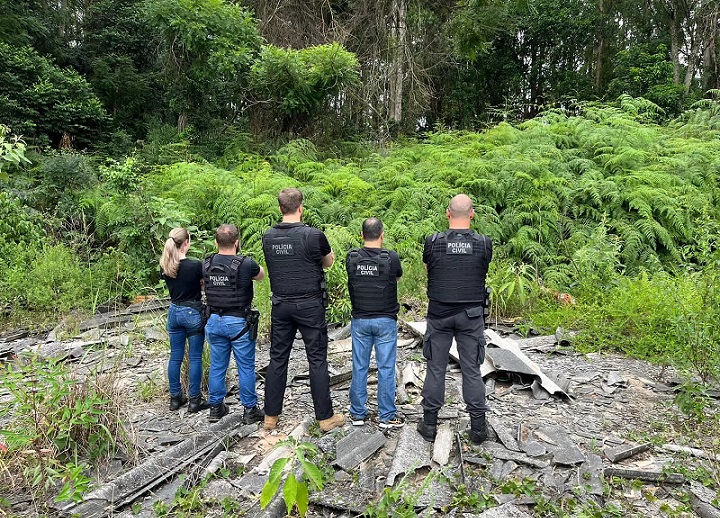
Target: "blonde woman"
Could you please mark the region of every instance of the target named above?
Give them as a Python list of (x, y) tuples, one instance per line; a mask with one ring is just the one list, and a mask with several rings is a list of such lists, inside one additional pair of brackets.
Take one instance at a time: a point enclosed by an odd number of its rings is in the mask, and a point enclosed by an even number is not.
[(170, 340), (170, 356), (168, 364), (168, 374), (170, 397), (170, 411), (176, 411), (188, 401), (182, 390), (180, 379), (181, 366), (185, 355), (186, 341), (188, 345), (189, 373), (189, 401), (188, 412), (194, 413), (207, 408), (207, 403), (201, 394), (202, 360), (204, 341), (204, 326), (201, 303), (201, 282), (203, 278), (203, 270), (201, 261), (185, 257), (191, 244), (188, 231), (183, 228), (173, 228), (165, 244), (160, 264), (161, 268), (161, 276), (167, 284), (171, 299), (167, 322), (167, 328)]

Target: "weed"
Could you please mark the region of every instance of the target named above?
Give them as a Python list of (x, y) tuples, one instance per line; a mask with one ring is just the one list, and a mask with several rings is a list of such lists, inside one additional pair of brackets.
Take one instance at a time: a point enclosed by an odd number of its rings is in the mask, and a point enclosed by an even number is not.
[[(283, 497), (289, 514), (294, 507), (301, 516), (306, 516), (309, 502), (309, 490), (321, 490), (325, 482), (322, 471), (314, 464), (307, 460), (308, 455), (318, 455), (318, 450), (313, 444), (306, 442), (299, 442), (293, 438), (287, 440), (278, 442), (276, 446), (289, 446), (292, 450), (290, 457), (282, 458), (275, 461), (271, 468), (268, 480), (263, 488), (260, 498), (260, 504), (263, 509), (272, 501), (280, 487), (283, 474), (286, 470), (291, 470), (286, 478), (283, 489)], [(298, 463), (302, 473), (298, 479), (292, 469)]]
[(147, 403), (155, 400), (162, 395), (165, 389), (163, 384), (160, 379), (161, 375), (156, 371), (152, 371), (145, 379), (138, 382), (137, 389), (137, 394), (140, 400)]
[(106, 375), (94, 374), (82, 380), (63, 363), (45, 361), (32, 357), (24, 364), (7, 364), (0, 380), (0, 387), (12, 395), (14, 402), (0, 409), (0, 415), (9, 418), (8, 426), (2, 432), (2, 440), (7, 450), (0, 461), (0, 478), (10, 487), (29, 489), (36, 499), (78, 500), (91, 483), (85, 473), (87, 467), (77, 459), (95, 460), (110, 457), (127, 439), (120, 413), (115, 402), (119, 397), (114, 388), (113, 371)]
[(453, 494), (450, 506), (452, 509), (456, 509), (474, 513), (480, 513), (488, 509), (497, 505), (495, 498), (487, 494), (483, 491), (469, 491), (466, 485), (459, 485)]
[(427, 487), (438, 474), (435, 472), (430, 472), (424, 479), (421, 486), (411, 491), (409, 485), (409, 477), (414, 474), (415, 468), (410, 468), (398, 484), (394, 487), (385, 487), (381, 498), (374, 504), (369, 505), (363, 516), (370, 518), (416, 518), (415, 505)]

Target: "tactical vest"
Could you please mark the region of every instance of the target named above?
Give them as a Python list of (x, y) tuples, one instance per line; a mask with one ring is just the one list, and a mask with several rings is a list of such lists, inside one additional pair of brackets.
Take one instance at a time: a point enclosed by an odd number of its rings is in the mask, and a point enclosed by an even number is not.
[(315, 295), (320, 296), (322, 292), (321, 284), (324, 280), (324, 275), (321, 263), (312, 261), (307, 242), (312, 228), (305, 225), (287, 228), (280, 228), (274, 227), (268, 230), (263, 237), (263, 250), (269, 275), (272, 294), (279, 297), (297, 297), (307, 295)]
[(379, 255), (372, 257), (367, 257), (360, 254), (359, 249), (353, 249), (349, 252), (346, 265), (348, 277), (348, 287), (353, 310), (357, 311), (377, 313), (397, 313), (399, 309), (397, 297), (397, 282), (392, 276), (391, 272), (390, 253), (386, 250), (381, 250)]
[(430, 254), (427, 266), (428, 270), (428, 298), (443, 303), (475, 303), (482, 304), (485, 296), (485, 281), (490, 260), (487, 248), (488, 238), (474, 232), (462, 233), (449, 230), (445, 232), (433, 235)]
[[(253, 287), (251, 282), (246, 286), (238, 287), (237, 282), (238, 271), (246, 256), (222, 256), (217, 253), (206, 257), (203, 264), (203, 273), (207, 303), (211, 310), (244, 310), (251, 306), (253, 295)], [(225, 257), (229, 258), (229, 263), (226, 263)]]

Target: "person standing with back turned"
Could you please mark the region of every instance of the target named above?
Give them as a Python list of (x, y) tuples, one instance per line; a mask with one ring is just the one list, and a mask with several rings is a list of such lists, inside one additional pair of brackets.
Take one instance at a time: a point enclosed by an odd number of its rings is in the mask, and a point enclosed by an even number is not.
[(423, 438), (429, 442), (435, 441), (438, 413), (444, 402), (445, 392), (445, 376), (452, 340), (456, 340), (462, 375), (462, 393), (471, 419), (470, 440), (478, 445), (488, 437), (485, 416), (487, 411), (485, 387), (480, 370), (485, 354), (483, 307), (485, 295), (485, 281), (492, 255), (492, 243), (489, 237), (470, 231), (470, 223), (474, 215), (472, 200), (467, 195), (459, 194), (451, 199), (446, 215), (449, 221), (449, 230), (429, 236), (425, 242), (423, 256), (428, 275), (428, 295), (429, 301), (426, 332), (423, 345), (423, 354), (427, 361), (427, 370), (422, 392), (423, 417), (417, 428)]
[(243, 423), (248, 424), (263, 421), (264, 415), (258, 404), (256, 388), (255, 355), (256, 340), (250, 337), (248, 317), (254, 293), (253, 281), (261, 281), (265, 275), (261, 266), (250, 257), (239, 255), (239, 232), (234, 224), (222, 224), (216, 231), (216, 243), (219, 253), (208, 256), (203, 264), (205, 291), (210, 314), (205, 331), (210, 350), (210, 367), (208, 383), (209, 422), (217, 422), (230, 411), (224, 401), (227, 392), (226, 377), (231, 351), (235, 358), (239, 381), (239, 398), (244, 408)]
[(367, 416), (367, 379), (372, 350), (374, 345), (378, 372), (378, 385), (377, 392), (379, 425), (381, 429), (398, 428), (404, 426), (404, 419), (397, 414), (395, 402), (396, 389), (395, 378), (395, 367), (397, 348), (397, 316), (399, 309), (397, 294), (397, 279), (402, 276), (402, 267), (396, 252), (381, 248), (384, 238), (383, 224), (379, 218), (368, 218), (363, 222), (362, 229), (363, 248), (350, 250), (346, 259), (349, 292), (352, 306), (351, 332), (352, 340), (352, 380), (349, 393), (350, 397), (352, 424), (356, 426), (363, 425)]
[(176, 411), (189, 401), (182, 391), (181, 380), (181, 366), (185, 356), (186, 342), (188, 346), (189, 374), (189, 390), (190, 402), (188, 406), (188, 413), (195, 413), (208, 407), (201, 394), (202, 361), (204, 338), (201, 295), (203, 274), (201, 261), (185, 257), (191, 245), (188, 230), (181, 228), (173, 228), (166, 241), (160, 262), (161, 276), (166, 282), (171, 298), (171, 302), (168, 313), (167, 325), (170, 341), (170, 356), (167, 369), (170, 394), (170, 411)]
[(264, 429), (275, 430), (282, 409), (287, 380), (288, 364), (296, 331), (300, 331), (304, 343), (308, 361), (311, 392), (316, 418), (322, 431), (326, 432), (343, 425), (345, 420), (342, 414), (334, 413), (330, 395), (327, 356), (328, 341), (327, 324), (325, 319), (326, 297), (324, 270), (333, 264), (334, 256), (326, 236), (319, 230), (301, 223), (303, 211), (303, 195), (297, 188), (286, 188), (279, 193), (278, 200), (283, 222), (267, 230), (263, 237), (263, 250), (269, 275), (272, 294), (270, 362), (266, 373)]

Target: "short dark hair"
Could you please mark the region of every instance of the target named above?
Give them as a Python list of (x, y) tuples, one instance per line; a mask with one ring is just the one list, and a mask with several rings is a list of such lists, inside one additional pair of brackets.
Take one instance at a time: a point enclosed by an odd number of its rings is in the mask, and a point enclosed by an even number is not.
[(233, 224), (222, 224), (217, 228), (216, 233), (216, 240), (218, 247), (223, 249), (228, 248), (233, 246), (236, 241), (239, 241), (239, 233), (237, 227)]
[(278, 194), (278, 199), (280, 210), (283, 215), (295, 213), (302, 204), (303, 200), (303, 195), (301, 191), (295, 188), (285, 188)]
[(379, 218), (375, 217), (371, 217), (364, 220), (362, 227), (362, 231), (364, 239), (372, 241), (379, 239), (383, 231), (383, 223)]

